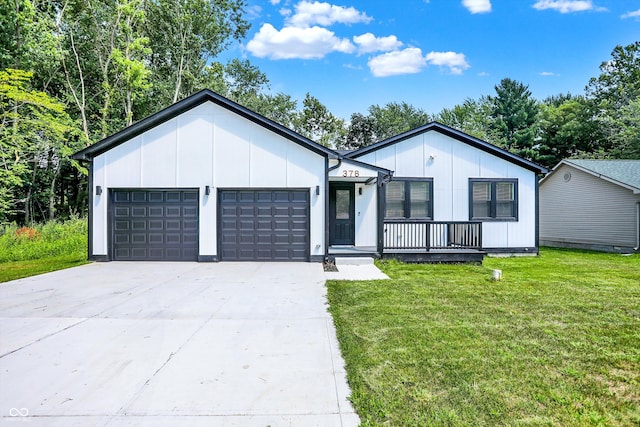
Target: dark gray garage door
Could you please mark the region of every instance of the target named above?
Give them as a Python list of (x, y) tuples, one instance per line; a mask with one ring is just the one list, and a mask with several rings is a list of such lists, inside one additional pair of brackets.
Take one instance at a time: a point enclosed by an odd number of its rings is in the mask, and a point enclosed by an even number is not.
[(129, 190), (111, 189), (110, 194), (110, 211), (112, 260), (148, 260), (190, 261), (198, 259), (198, 190)]
[(309, 261), (309, 190), (284, 190), (267, 189), (263, 190), (219, 190), (219, 238), (221, 259), (227, 261)]

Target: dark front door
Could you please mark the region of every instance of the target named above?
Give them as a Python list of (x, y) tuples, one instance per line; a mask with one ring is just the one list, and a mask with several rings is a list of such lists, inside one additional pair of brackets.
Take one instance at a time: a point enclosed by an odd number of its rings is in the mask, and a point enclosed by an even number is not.
[(330, 185), (329, 215), (330, 239), (330, 245), (355, 245), (355, 188), (353, 184), (334, 183)]

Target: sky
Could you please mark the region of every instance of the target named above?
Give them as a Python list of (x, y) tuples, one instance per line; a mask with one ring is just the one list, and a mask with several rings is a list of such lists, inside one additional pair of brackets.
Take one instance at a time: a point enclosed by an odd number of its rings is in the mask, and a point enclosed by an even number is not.
[(247, 59), (268, 76), (273, 93), (282, 92), (301, 102), (307, 92), (316, 97), (335, 115), (347, 119), (355, 112), (365, 114), (371, 105), (385, 105), (390, 102), (406, 102), (433, 114), (461, 103), (466, 99), (495, 94), (494, 87), (505, 77), (527, 84), (534, 97), (539, 100), (562, 93), (583, 94), (589, 79), (600, 75), (599, 64), (610, 59), (613, 48), (640, 40), (640, 0), (341, 0), (321, 1), (299, 0), (248, 0), (245, 17), (251, 24), (247, 37), (226, 52), (224, 57)]

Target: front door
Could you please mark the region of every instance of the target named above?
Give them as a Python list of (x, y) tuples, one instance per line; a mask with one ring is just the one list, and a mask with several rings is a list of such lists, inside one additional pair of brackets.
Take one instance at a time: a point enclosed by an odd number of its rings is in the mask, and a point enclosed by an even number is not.
[(330, 190), (329, 207), (329, 223), (330, 231), (329, 240), (330, 245), (355, 245), (355, 189), (354, 184), (336, 183), (330, 183), (329, 190)]

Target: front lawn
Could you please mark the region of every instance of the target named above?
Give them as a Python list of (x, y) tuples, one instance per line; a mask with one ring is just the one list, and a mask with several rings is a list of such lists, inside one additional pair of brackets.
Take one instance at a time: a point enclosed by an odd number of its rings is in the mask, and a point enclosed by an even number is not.
[(87, 220), (79, 218), (62, 222), (58, 221), (53, 221), (28, 227), (18, 227), (14, 225), (7, 225), (0, 228), (0, 282), (4, 282), (43, 273), (71, 267), (87, 263)]
[[(497, 425), (548, 426), (640, 426), (640, 255), (626, 256), (544, 248), (537, 258), (487, 258), (483, 265), (414, 265), (388, 261), (377, 264), (392, 280), (360, 282), (328, 281), (329, 301), (347, 368), (347, 377), (353, 393), (351, 399), (364, 425), (417, 426), (493, 426)], [(490, 280), (492, 268), (503, 270), (503, 280), (495, 283)]]

